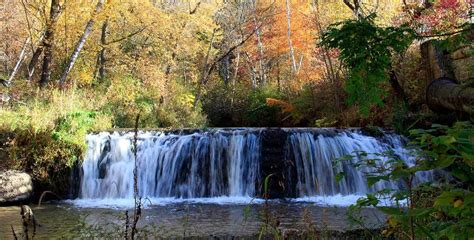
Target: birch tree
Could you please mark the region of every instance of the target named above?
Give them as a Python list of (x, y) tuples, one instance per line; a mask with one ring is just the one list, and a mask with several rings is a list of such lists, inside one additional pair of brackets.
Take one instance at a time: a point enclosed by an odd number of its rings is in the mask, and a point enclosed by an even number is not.
[(96, 15), (100, 13), (103, 7), (105, 0), (99, 0), (95, 8), (95, 10), (92, 16), (89, 20), (82, 35), (78, 41), (71, 56), (61, 77), (59, 82), (61, 87), (63, 87), (67, 77), (72, 69), (88, 37), (92, 31), (94, 26), (95, 20)]
[(9, 86), (16, 75), (21, 66), (22, 63), (25, 57), (26, 52), (28, 44), (30, 43), (31, 39), (29, 36), (25, 41), (16, 64), (11, 74), (6, 83), (7, 86)]
[(286, 13), (288, 30), (287, 31), (287, 35), (289, 47), (290, 55), (292, 66), (292, 72), (295, 73), (297, 72), (297, 65), (295, 57), (295, 54), (291, 37), (291, 11), (290, 0), (286, 0)]

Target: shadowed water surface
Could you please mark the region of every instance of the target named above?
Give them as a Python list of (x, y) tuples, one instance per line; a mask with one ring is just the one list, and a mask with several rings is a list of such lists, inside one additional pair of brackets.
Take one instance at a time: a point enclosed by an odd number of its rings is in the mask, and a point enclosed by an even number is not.
[[(143, 228), (146, 224), (146, 229), (153, 237), (170, 238), (193, 237), (211, 237), (254, 236), (258, 233), (262, 223), (260, 216), (264, 208), (264, 204), (241, 205), (227, 205), (194, 203), (180, 203), (161, 206), (155, 206), (145, 209), (139, 225)], [(32, 208), (40, 225), (37, 230), (35, 239), (42, 239), (61, 238), (65, 239), (78, 238), (89, 238), (97, 235), (107, 238), (113, 238), (121, 235), (124, 213), (124, 209), (96, 208), (79, 208), (70, 204), (49, 204)], [(320, 231), (331, 230), (339, 231), (359, 228), (351, 225), (347, 220), (347, 208), (323, 207), (307, 203), (293, 203), (271, 202), (268, 206), (271, 216), (279, 221), (282, 229), (302, 229), (310, 220)], [(21, 232), (21, 219), (18, 207), (0, 207), (0, 239), (13, 239), (10, 226), (12, 225), (17, 233)], [(384, 221), (384, 216), (375, 209), (363, 209), (362, 214), (367, 217), (366, 227), (377, 227)], [(134, 211), (130, 210), (130, 217)]]

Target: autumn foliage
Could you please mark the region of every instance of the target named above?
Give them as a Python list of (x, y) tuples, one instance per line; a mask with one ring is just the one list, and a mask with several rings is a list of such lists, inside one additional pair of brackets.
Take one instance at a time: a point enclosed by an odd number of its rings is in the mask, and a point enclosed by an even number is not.
[[(0, 75), (7, 87), (0, 90), (11, 102), (11, 112), (19, 102), (40, 101), (45, 92), (57, 89), (87, 92), (95, 103), (94, 110), (110, 115), (114, 127), (129, 127), (135, 113), (142, 111), (147, 117), (142, 117), (146, 126), (236, 126), (249, 124), (245, 115), (267, 114), (260, 106), (274, 107), (280, 103), (288, 103), (281, 113), (292, 115), (278, 119), (276, 125), (313, 125), (317, 120), (328, 119), (337, 125), (383, 124), (377, 119), (390, 119), (393, 112), (384, 112), (384, 117), (373, 118), (361, 117), (355, 110), (358, 106), (347, 103), (348, 94), (342, 90), (347, 84), (348, 68), (338, 60), (341, 51), (320, 45), (321, 36), (332, 23), (377, 13), (376, 24), (385, 27), (407, 24), (421, 35), (439, 34), (460, 29), (472, 16), (472, 0), (402, 1), (379, 0), (361, 1), (357, 11), (344, 1), (314, 1), (276, 0), (223, 2), (219, 1), (184, 1), (124, 0), (120, 1), (20, 0), (7, 0), (3, 5), (0, 34), (0, 56), (2, 64)], [(409, 72), (419, 71), (420, 60), (411, 66), (414, 70), (405, 67), (396, 73), (403, 78)], [(38, 84), (47, 69), (52, 75), (44, 85)], [(54, 31), (54, 38), (45, 41), (45, 34)], [(391, 104), (392, 100), (376, 95), (384, 102)], [(57, 19), (52, 19), (52, 9), (57, 9)], [(45, 69), (45, 55), (51, 56)], [(83, 39), (84, 47), (76, 48)], [(67, 66), (72, 66), (71, 73), (67, 72)], [(367, 109), (373, 114), (378, 109)], [(77, 58), (73, 58), (74, 52), (78, 52)], [(420, 86), (408, 86), (415, 90)], [(89, 28), (90, 34), (83, 38)], [(44, 50), (51, 45), (51, 51)], [(62, 76), (65, 82), (60, 84)], [(290, 112), (288, 106), (294, 106)], [(385, 90), (391, 91), (387, 85)]]

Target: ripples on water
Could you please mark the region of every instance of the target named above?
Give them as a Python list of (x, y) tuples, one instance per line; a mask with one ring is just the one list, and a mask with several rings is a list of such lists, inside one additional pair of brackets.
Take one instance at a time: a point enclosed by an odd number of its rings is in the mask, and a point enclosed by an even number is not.
[[(157, 237), (170, 238), (179, 238), (184, 236), (205, 237), (255, 236), (259, 231), (262, 222), (260, 216), (265, 204), (229, 204), (195, 203), (188, 202), (184, 203), (171, 203), (164, 205), (149, 206), (144, 212), (139, 225)], [(84, 205), (80, 208), (69, 203), (61, 203), (59, 204), (46, 204), (39, 208), (33, 208), (38, 221), (42, 226), (38, 228), (36, 239), (63, 238), (67, 239), (84, 237), (89, 239), (94, 235), (109, 238), (119, 237), (123, 223), (124, 208), (89, 208)], [(291, 229), (302, 229), (307, 220), (303, 222), (303, 216), (309, 214), (311, 221), (318, 229), (327, 230), (338, 230), (351, 229), (357, 226), (351, 226), (347, 221), (346, 208), (330, 207), (323, 207), (305, 203), (293, 203), (272, 201), (268, 207), (272, 216), (280, 221), (282, 228)], [(0, 207), (0, 239), (12, 239), (10, 224), (12, 224), (18, 233), (21, 232), (19, 207)], [(368, 220), (365, 225), (375, 227), (384, 222), (384, 216), (374, 209), (364, 209), (362, 213)]]

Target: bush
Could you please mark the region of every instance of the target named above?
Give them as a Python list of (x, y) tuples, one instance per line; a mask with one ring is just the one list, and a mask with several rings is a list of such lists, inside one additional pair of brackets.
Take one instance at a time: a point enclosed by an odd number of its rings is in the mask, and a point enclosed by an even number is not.
[(248, 106), (244, 121), (244, 125), (248, 126), (263, 127), (268, 127), (279, 126), (282, 121), (281, 111), (280, 107), (274, 106), (270, 106), (266, 103), (268, 98), (277, 99), (281, 99), (285, 97), (275, 88), (271, 87), (263, 87), (256, 90), (250, 93), (247, 97), (247, 102)]
[(69, 189), (69, 178), (72, 168), (78, 159), (82, 159), (83, 154), (86, 149), (85, 137), (88, 132), (110, 127), (110, 118), (94, 109), (95, 102), (90, 101), (89, 95), (85, 92), (73, 90), (63, 92), (55, 90), (49, 93), (39, 92), (34, 97), (24, 96), (27, 102), (14, 105), (9, 108), (0, 108), (0, 132), (6, 147), (7, 159), (4, 167), (12, 168), (28, 172), (34, 179), (36, 191), (49, 190), (59, 193), (66, 193)]
[(162, 127), (174, 127), (178, 128), (187, 127), (203, 127), (206, 123), (206, 117), (202, 114), (199, 106), (194, 109), (194, 102), (195, 96), (178, 83), (169, 83), (170, 85), (166, 95), (162, 92), (158, 86), (149, 85), (131, 76), (127, 76), (116, 79), (112, 79), (107, 95), (108, 102), (104, 107), (102, 111), (113, 117), (113, 127), (128, 128), (133, 127), (136, 115), (141, 114), (139, 126), (151, 128)]
[(203, 108), (208, 116), (211, 126), (228, 127), (240, 127), (244, 126), (251, 127), (261, 127), (282, 126), (282, 120), (281, 109), (277, 106), (270, 106), (266, 103), (268, 98), (281, 99), (285, 97), (275, 87), (271, 86), (261, 87), (251, 91), (248, 90), (248, 86), (244, 84), (236, 84), (234, 91), (231, 86), (227, 86), (222, 83), (215, 83), (207, 93), (204, 99)]
[[(372, 185), (379, 181), (390, 180), (404, 182), (406, 189), (391, 191), (389, 188), (373, 194), (368, 194), (366, 198), (359, 199), (357, 204), (350, 209), (357, 209), (364, 206), (375, 206), (388, 215), (387, 228), (381, 233), (386, 237), (421, 239), (471, 239), (474, 235), (474, 193), (472, 189), (474, 182), (474, 126), (469, 122), (458, 122), (451, 127), (434, 124), (430, 130), (414, 130), (410, 132), (413, 139), (412, 144), (416, 151), (417, 160), (415, 165), (409, 167), (402, 161), (393, 156), (391, 160), (376, 168), (373, 172), (369, 172), (367, 176), (368, 183)], [(413, 175), (424, 171), (442, 171), (443, 177), (436, 182), (430, 182), (417, 185), (413, 182)], [(395, 201), (406, 201), (406, 206), (380, 207), (378, 196), (388, 196)], [(374, 162), (381, 159), (366, 159), (358, 164), (374, 166)]]

